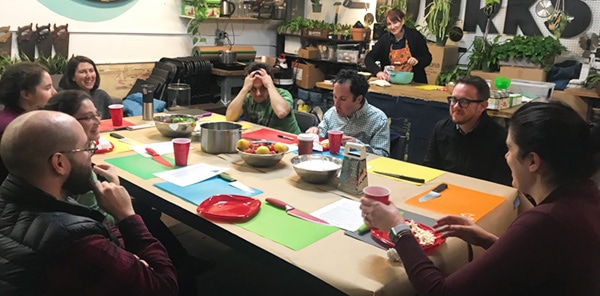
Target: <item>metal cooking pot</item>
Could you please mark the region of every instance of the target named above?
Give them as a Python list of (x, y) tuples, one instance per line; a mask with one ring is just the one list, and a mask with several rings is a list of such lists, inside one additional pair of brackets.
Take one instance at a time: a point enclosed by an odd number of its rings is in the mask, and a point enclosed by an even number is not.
[(200, 139), (202, 151), (213, 154), (226, 153), (237, 153), (236, 146), (238, 141), (241, 137), (241, 130), (242, 126), (239, 124), (228, 122), (210, 122), (201, 124), (201, 132)]
[(237, 63), (237, 52), (229, 50), (222, 50), (224, 51), (220, 51), (220, 56), (219, 54), (220, 60), (221, 62), (225, 64), (233, 64)]

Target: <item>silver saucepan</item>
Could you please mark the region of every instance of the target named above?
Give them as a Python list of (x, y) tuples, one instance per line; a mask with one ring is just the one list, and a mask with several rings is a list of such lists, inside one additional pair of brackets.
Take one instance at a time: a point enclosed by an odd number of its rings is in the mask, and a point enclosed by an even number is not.
[(213, 154), (228, 153), (237, 153), (236, 145), (238, 140), (241, 138), (241, 130), (242, 126), (239, 124), (228, 122), (210, 122), (201, 124), (201, 132), (200, 139), (202, 151)]

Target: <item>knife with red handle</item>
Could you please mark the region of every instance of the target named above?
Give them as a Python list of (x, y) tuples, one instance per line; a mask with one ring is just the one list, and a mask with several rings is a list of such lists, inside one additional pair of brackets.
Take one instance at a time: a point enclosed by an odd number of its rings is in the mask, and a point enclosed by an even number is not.
[(313, 216), (307, 213), (300, 211), (296, 209), (292, 206), (283, 201), (273, 198), (266, 198), (265, 201), (270, 204), (276, 207), (284, 210), (290, 215), (307, 221), (325, 225), (329, 225), (329, 223), (323, 220)]
[(151, 155), (153, 159), (154, 160), (159, 163), (168, 167), (170, 167), (172, 168), (173, 166), (169, 161), (164, 158), (154, 150), (152, 148), (148, 147), (145, 148), (145, 149), (147, 153)]

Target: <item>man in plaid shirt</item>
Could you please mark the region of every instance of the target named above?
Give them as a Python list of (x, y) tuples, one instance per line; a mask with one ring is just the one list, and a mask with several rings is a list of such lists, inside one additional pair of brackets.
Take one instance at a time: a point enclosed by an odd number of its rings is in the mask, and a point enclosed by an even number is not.
[[(97, 148), (87, 138), (80, 124), (68, 114), (49, 111), (31, 111), (17, 118), (8, 126), (0, 142), (0, 152), (10, 173), (0, 188), (0, 289), (3, 295), (55, 295), (176, 295), (178, 291), (175, 271), (165, 249), (148, 231), (141, 218), (134, 212), (129, 194), (122, 186), (106, 182), (91, 181), (91, 157)], [(102, 223), (104, 216), (98, 212), (70, 201), (67, 195), (82, 193), (90, 190), (95, 190), (100, 206), (117, 220), (118, 231), (114, 233)], [(119, 231), (122, 243), (117, 238)]]

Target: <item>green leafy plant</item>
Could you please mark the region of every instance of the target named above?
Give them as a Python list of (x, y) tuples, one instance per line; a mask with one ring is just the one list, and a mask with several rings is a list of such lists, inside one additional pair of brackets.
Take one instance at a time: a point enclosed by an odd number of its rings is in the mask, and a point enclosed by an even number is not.
[(547, 70), (552, 66), (554, 57), (563, 53), (566, 49), (560, 42), (560, 41), (550, 36), (529, 36), (517, 35), (514, 37), (493, 47), (493, 54), (499, 62), (511, 59), (525, 59), (531, 63), (540, 65)]
[(462, 69), (457, 65), (455, 68), (450, 71), (442, 71), (438, 76), (436, 82), (437, 85), (445, 86), (446, 84), (450, 82), (454, 82), (460, 78), (465, 76), (469, 74), (471, 72), (467, 69)]
[(427, 5), (428, 13), (424, 16), (426, 24), (424, 29), (436, 37), (436, 43), (441, 46), (445, 45), (450, 29), (456, 22), (458, 20), (456, 16), (452, 16), (450, 12), (452, 0), (434, 0)]
[(51, 57), (44, 57), (42, 56), (37, 58), (35, 61), (47, 67), (49, 71), (49, 74), (53, 75), (58, 74), (64, 74), (66, 70), (68, 61), (68, 59), (59, 55), (55, 55)]
[(193, 38), (193, 44), (196, 44), (202, 38), (199, 32), (199, 28), (201, 23), (207, 18), (206, 13), (208, 6), (205, 0), (184, 0), (184, 3), (193, 7), (194, 7), (194, 16), (192, 20), (188, 23), (187, 30), (188, 33), (192, 34)]
[(586, 88), (593, 88), (597, 85), (596, 84), (600, 82), (600, 73), (596, 73), (598, 72), (594, 73), (590, 73), (587, 78), (586, 81)]
[(277, 30), (279, 34), (282, 34), (289, 30), (290, 33), (299, 32), (303, 29), (308, 27), (309, 23), (310, 20), (303, 18), (305, 17), (298, 16), (296, 17), (291, 19), (278, 26)]
[(469, 72), (473, 70), (487, 70), (485, 69), (493, 70), (498, 63), (497, 57), (493, 53), (493, 49), (498, 43), (500, 36), (501, 35), (497, 35), (491, 43), (488, 39), (480, 38), (476, 38), (473, 42), (472, 49), (469, 60), (467, 68)]
[(20, 60), (12, 57), (10, 56), (1, 56), (0, 59), (0, 76), (6, 69), (6, 68), (12, 65), (20, 62)]

